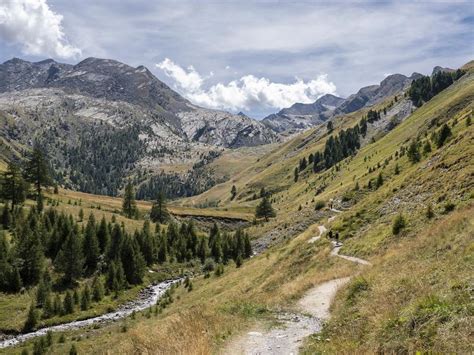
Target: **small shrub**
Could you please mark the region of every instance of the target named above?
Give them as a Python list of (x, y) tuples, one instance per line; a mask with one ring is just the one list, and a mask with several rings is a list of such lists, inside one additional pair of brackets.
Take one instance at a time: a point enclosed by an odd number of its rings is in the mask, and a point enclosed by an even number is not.
[(397, 235), (406, 227), (406, 223), (405, 219), (402, 214), (399, 214), (394, 220), (392, 227), (392, 231), (393, 235)]
[(27, 319), (24, 325), (24, 331), (27, 332), (34, 330), (38, 324), (39, 318), (39, 312), (34, 304), (31, 304), (28, 314)]
[(456, 205), (453, 203), (449, 201), (444, 205), (444, 213), (446, 213), (446, 214), (451, 212), (455, 209)]
[(69, 353), (69, 355), (77, 355), (77, 350), (74, 343), (73, 345), (72, 343)]
[(121, 327), (121, 331), (122, 333), (126, 333), (128, 331), (128, 327), (127, 323), (123, 323)]
[(203, 271), (206, 272), (211, 272), (215, 270), (215, 263), (213, 259), (211, 258), (207, 258), (204, 264)]
[(46, 343), (47, 347), (50, 347), (53, 343), (54, 342), (53, 335), (52, 331), (48, 331), (46, 335)]
[(222, 264), (218, 264), (218, 266), (216, 268), (215, 272), (215, 276), (219, 277), (220, 276), (224, 273), (224, 265)]
[(426, 211), (426, 215), (427, 219), (432, 219), (434, 216), (434, 212), (431, 204), (429, 204)]
[(319, 201), (316, 201), (315, 208), (315, 210), (320, 210), (325, 207), (325, 202), (321, 200), (317, 200)]

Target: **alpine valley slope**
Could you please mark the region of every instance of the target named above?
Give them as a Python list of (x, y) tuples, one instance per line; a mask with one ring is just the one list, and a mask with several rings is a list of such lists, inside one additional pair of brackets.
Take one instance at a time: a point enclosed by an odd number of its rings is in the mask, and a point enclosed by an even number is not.
[[(65, 187), (101, 194), (116, 195), (129, 177), (137, 186), (155, 176), (155, 184), (170, 187), (169, 180), (176, 180), (184, 187), (172, 186), (167, 193), (172, 197), (194, 194), (215, 184), (211, 171), (202, 168), (229, 149), (259, 146), (279, 141), (278, 135), (261, 123), (246, 116), (202, 108), (192, 104), (155, 77), (147, 68), (140, 66), (134, 68), (114, 60), (88, 58), (75, 65), (58, 63), (51, 59), (33, 63), (15, 58), (0, 65), (0, 120), (1, 156), (6, 160), (23, 155), (35, 141), (46, 149), (59, 181)], [(145, 187), (141, 197), (153, 198)], [(171, 170), (175, 171), (170, 177), (165, 174)], [(196, 165), (201, 168), (196, 174)]]
[[(331, 308), (332, 316), (322, 330), (302, 344), (302, 353), (372, 353), (376, 352), (399, 353), (430, 352), (453, 353), (472, 353), (472, 345), (472, 271), (474, 187), (474, 127), (471, 123), (474, 106), (474, 65), (464, 66), (468, 73), (389, 129), (385, 127), (391, 120), (388, 116), (370, 124), (359, 150), (329, 169), (315, 173), (308, 167), (299, 172), (298, 181), (294, 181), (293, 172), (302, 158), (322, 150), (329, 137), (358, 124), (367, 113), (365, 109), (335, 119), (333, 132), (314, 129), (297, 136), (264, 156), (251, 167), (200, 196), (180, 201), (184, 205), (217, 199), (221, 208), (231, 211), (252, 210), (259, 201), (258, 192), (263, 187), (269, 192), (278, 216), (266, 223), (258, 223), (248, 230), (255, 238), (267, 238), (259, 254), (237, 267), (232, 263), (225, 266), (224, 275), (194, 278), (192, 292), (179, 287), (171, 304), (156, 316), (136, 315), (124, 324), (113, 324), (98, 328), (64, 333), (67, 342), (53, 345), (52, 353), (64, 353), (74, 343), (80, 353), (181, 353), (200, 354), (215, 353), (225, 348), (227, 342), (259, 325), (270, 329), (278, 324), (278, 313), (295, 311), (299, 300), (309, 290), (327, 281), (351, 276), (352, 280), (339, 291)], [(341, 258), (331, 257), (332, 245), (326, 234), (312, 243), (307, 242), (319, 235), (319, 225), (325, 225), (329, 231), (338, 232), (343, 243), (340, 254), (359, 257), (374, 265), (369, 268)], [(432, 150), (420, 148), (419, 161), (410, 161), (406, 152), (413, 142), (424, 148), (429, 142)], [(439, 145), (439, 133), (446, 125), (452, 133)], [(405, 223), (395, 234), (391, 226), (400, 215)], [(27, 344), (4, 351), (17, 353), (32, 344)], [(231, 200), (230, 193), (232, 184), (237, 186), (238, 196)], [(393, 98), (389, 98), (375, 108), (388, 107)], [(343, 211), (337, 214), (323, 204)]]

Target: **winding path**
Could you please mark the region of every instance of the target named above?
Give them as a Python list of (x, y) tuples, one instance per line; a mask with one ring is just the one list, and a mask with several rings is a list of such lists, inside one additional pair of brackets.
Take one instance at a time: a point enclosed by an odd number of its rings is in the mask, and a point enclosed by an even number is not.
[[(298, 313), (278, 313), (277, 318), (281, 326), (265, 330), (261, 324), (255, 329), (234, 339), (222, 350), (221, 354), (250, 354), (254, 355), (275, 354), (280, 355), (297, 354), (303, 340), (310, 335), (320, 332), (324, 320), (328, 319), (330, 315), (329, 310), (332, 301), (340, 287), (349, 282), (350, 277), (346, 277), (327, 281), (311, 289), (298, 301), (297, 305)], [(352, 262), (364, 265), (371, 265), (368, 261), (358, 258), (339, 254), (342, 244), (333, 242), (333, 249), (330, 255), (339, 257)], [(319, 231), (319, 235), (309, 239), (307, 243), (313, 243), (320, 239), (327, 229), (324, 225), (318, 226)], [(330, 208), (332, 212), (340, 213), (341, 211)], [(328, 219), (329, 223), (337, 216), (333, 216)]]
[(138, 299), (127, 303), (122, 306), (116, 311), (108, 313), (92, 318), (57, 325), (43, 328), (33, 332), (16, 335), (0, 341), (0, 348), (4, 348), (16, 345), (32, 338), (46, 335), (48, 331), (57, 332), (74, 330), (86, 327), (95, 324), (103, 323), (120, 320), (130, 315), (134, 312), (142, 311), (156, 304), (156, 303), (173, 284), (179, 282), (180, 278), (173, 280), (169, 280), (153, 285), (148, 286), (142, 291), (141, 291)]

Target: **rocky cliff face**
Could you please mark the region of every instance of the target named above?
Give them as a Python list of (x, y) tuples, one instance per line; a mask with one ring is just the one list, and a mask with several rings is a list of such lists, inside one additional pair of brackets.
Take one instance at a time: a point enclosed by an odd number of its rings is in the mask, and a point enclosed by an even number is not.
[(344, 102), (344, 99), (330, 94), (326, 94), (311, 104), (296, 103), (290, 107), (282, 110), (263, 119), (263, 123), (277, 132), (282, 133), (292, 133), (299, 130), (304, 130), (313, 126), (321, 123), (331, 117), (335, 109)]
[(356, 94), (351, 95), (345, 99), (332, 95), (324, 95), (312, 104), (304, 104), (298, 103), (288, 108), (283, 109), (279, 112), (266, 117), (263, 121), (267, 126), (280, 133), (293, 133), (297, 131), (306, 129), (322, 123), (337, 115), (346, 114), (357, 111), (362, 108), (370, 106), (382, 101), (386, 98), (406, 90), (412, 81), (421, 75), (414, 72), (410, 77), (400, 74), (395, 74), (387, 76), (379, 85), (373, 85), (361, 88)]
[[(41, 143), (48, 151), (51, 161), (62, 174), (66, 186), (90, 192), (116, 194), (125, 177), (133, 176), (139, 184), (151, 174), (158, 173), (162, 167), (177, 164), (190, 168), (212, 152), (218, 152), (224, 148), (233, 148), (271, 143), (280, 139), (276, 133), (261, 123), (243, 115), (234, 115), (226, 112), (204, 109), (193, 105), (154, 76), (147, 68), (140, 66), (135, 68), (114, 60), (89, 58), (75, 65), (64, 64), (49, 60), (33, 63), (17, 59), (10, 60), (0, 65), (0, 118), (3, 122), (0, 133), (9, 151), (18, 155), (35, 141)], [(104, 180), (106, 175), (115, 181), (107, 183), (112, 189), (107, 188)], [(98, 159), (97, 154), (104, 154), (103, 159)], [(103, 173), (96, 173), (104, 167)], [(83, 163), (88, 161), (89, 168)]]

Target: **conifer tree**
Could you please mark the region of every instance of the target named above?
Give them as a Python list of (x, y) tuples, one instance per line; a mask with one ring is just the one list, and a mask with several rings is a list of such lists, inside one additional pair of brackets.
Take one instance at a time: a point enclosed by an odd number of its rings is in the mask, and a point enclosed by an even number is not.
[(109, 260), (116, 260), (120, 258), (122, 250), (124, 239), (123, 233), (122, 230), (118, 224), (115, 224), (112, 231), (110, 242), (110, 246), (108, 252), (108, 256)]
[(28, 187), (26, 182), (23, 178), (20, 171), (19, 167), (13, 162), (9, 162), (7, 169), (3, 174), (1, 193), (2, 198), (6, 200), (11, 201), (11, 211), (15, 211), (14, 210), (16, 206), (22, 204), (25, 200)]
[(157, 261), (160, 263), (165, 263), (168, 257), (168, 241), (166, 236), (164, 232), (162, 232), (158, 234), (158, 239), (159, 241), (157, 251)]
[(81, 298), (79, 292), (80, 291), (76, 288), (75, 288), (72, 294), (73, 299), (73, 303), (74, 305), (78, 305), (80, 304), (80, 300)]
[(49, 168), (44, 154), (41, 148), (36, 144), (31, 154), (30, 155), (26, 165), (25, 172), (26, 179), (33, 184), (35, 189), (37, 201), (37, 207), (38, 211), (42, 211), (42, 188), (51, 185), (51, 180), (49, 172)]
[(136, 218), (138, 212), (135, 199), (135, 192), (133, 187), (130, 181), (126, 184), (123, 200), (122, 210), (124, 215), (129, 218), (132, 219), (132, 218)]
[(260, 203), (256, 208), (256, 218), (264, 218), (267, 222), (269, 218), (277, 216), (276, 215), (276, 213), (271, 204), (271, 203), (267, 197), (264, 197)]
[(439, 133), (438, 132), (436, 143), (438, 148), (442, 147), (446, 141), (452, 134), (452, 133), (448, 125), (445, 123), (442, 127)]
[(104, 215), (97, 230), (97, 240), (98, 238), (100, 252), (103, 253), (106, 251), (110, 242), (110, 235), (106, 220)]
[(307, 162), (305, 157), (304, 157), (300, 160), (299, 165), (299, 171), (303, 171), (305, 170), (307, 166)]
[(68, 234), (56, 259), (56, 265), (60, 271), (64, 273), (64, 280), (67, 285), (72, 285), (82, 275), (82, 271), (84, 262), (81, 243), (77, 229), (77, 225), (76, 228)]
[(120, 290), (126, 287), (127, 286), (127, 282), (125, 274), (123, 265), (121, 261), (119, 259), (116, 263), (116, 289), (119, 290)]
[(54, 314), (59, 315), (63, 313), (63, 307), (60, 296), (59, 294), (56, 294), (54, 298), (53, 304), (53, 308)]
[(333, 128), (333, 123), (332, 121), (328, 121), (327, 125), (326, 129), (327, 127), (327, 130), (329, 133), (333, 131), (334, 127)]
[(394, 220), (392, 227), (392, 232), (394, 235), (398, 235), (405, 227), (406, 225), (406, 223), (405, 219), (402, 214), (398, 214)]
[(88, 285), (86, 284), (83, 291), (82, 290), (81, 305), (81, 310), (86, 310), (90, 308), (91, 298), (90, 290)]
[(396, 164), (395, 167), (394, 174), (397, 175), (400, 173), (400, 169), (398, 164)]
[(382, 186), (384, 181), (383, 182), (383, 177), (381, 173), (379, 173), (377, 179), (376, 184), (376, 188), (378, 188)]
[[(211, 230), (210, 239), (210, 241), (212, 236), (212, 244), (210, 245), (211, 249), (211, 254), (214, 259), (217, 263), (221, 262), (223, 259), (224, 254), (223, 251), (222, 240), (220, 231), (217, 228), (217, 232), (216, 230)], [(217, 225), (214, 226), (217, 227)]]
[(12, 268), (10, 275), (9, 290), (12, 292), (18, 292), (22, 289), (23, 284), (20, 273), (18, 267), (14, 265)]
[(92, 292), (93, 300), (97, 302), (101, 301), (104, 296), (104, 289), (102, 281), (101, 281), (100, 277), (96, 276), (93, 281), (92, 286)]
[(407, 151), (407, 155), (411, 163), (412, 162), (414, 164), (420, 161), (421, 160), (421, 156), (419, 150), (419, 146), (417, 141), (413, 140), (410, 145)]
[(206, 259), (207, 258), (209, 254), (209, 250), (207, 238), (201, 237), (199, 241), (199, 245), (197, 253), (200, 259), (202, 264), (204, 264)]
[(151, 210), (150, 215), (150, 219), (154, 222), (163, 224), (169, 221), (170, 217), (169, 211), (167, 210), (166, 201), (166, 196), (162, 193), (164, 192), (160, 192), (157, 197), (157, 199), (154, 203)]
[(26, 321), (25, 322), (23, 329), (26, 333), (35, 329), (39, 321), (39, 312), (36, 308), (35, 304), (32, 303), (30, 306)]
[(46, 300), (50, 298), (51, 288), (51, 277), (48, 271), (47, 271), (45, 272), (44, 272), (38, 285), (37, 291), (36, 294), (36, 303), (37, 307), (42, 307), (46, 304)]
[(231, 200), (234, 200), (236, 196), (237, 192), (237, 190), (234, 184), (231, 189)]
[(427, 140), (424, 145), (423, 148), (423, 153), (426, 154), (430, 153), (432, 150), (430, 142)]
[(12, 219), (12, 214), (11, 216), (10, 210), (8, 204), (8, 200), (4, 205), (1, 218), (2, 219), (1, 222), (3, 226), (4, 229), (6, 229), (10, 228), (11, 223)]
[(239, 268), (240, 268), (241, 264), (242, 266), (243, 260), (241, 254), (239, 254), (235, 260), (236, 264), (236, 267)]
[(99, 259), (100, 253), (100, 248), (96, 233), (96, 227), (95, 218), (93, 214), (91, 213), (88, 220), (85, 231), (84, 236), (83, 243), (84, 259), (86, 271), (89, 274), (93, 273), (96, 270)]
[(19, 234), (19, 238), (16, 247), (16, 256), (19, 262), (21, 278), (26, 285), (33, 285), (39, 282), (43, 270), (44, 260), (43, 246), (42, 246), (40, 238), (27, 226), (23, 226)]
[(108, 267), (107, 273), (106, 276), (106, 286), (107, 290), (111, 291), (115, 291), (115, 288), (117, 284), (116, 274), (116, 272), (117, 274), (115, 261), (111, 261)]
[(64, 309), (65, 314), (70, 314), (74, 312), (74, 302), (73, 297), (70, 291), (68, 290), (66, 293), (64, 300), (63, 311)]
[(253, 252), (249, 236), (246, 232), (244, 239), (244, 254), (246, 258), (250, 258), (251, 257)]
[(426, 216), (428, 219), (432, 219), (434, 217), (434, 213), (433, 208), (431, 204), (429, 204), (427, 208), (426, 215)]
[(10, 277), (11, 269), (9, 259), (9, 247), (7, 239), (4, 231), (0, 231), (0, 291), (9, 291), (10, 287)]
[(45, 300), (43, 307), (43, 316), (44, 318), (48, 318), (54, 315), (55, 314), (54, 309), (53, 301), (51, 295), (48, 294), (47, 298)]
[(299, 175), (299, 171), (298, 167), (295, 167), (294, 172), (294, 182), (297, 182), (298, 180)]
[(137, 232), (135, 237), (139, 244), (140, 250), (145, 259), (147, 265), (149, 266), (155, 261), (156, 249), (156, 242), (155, 237), (151, 234), (150, 224), (149, 220), (145, 220), (141, 234)]
[(365, 137), (367, 132), (367, 120), (364, 118), (363, 117), (359, 123), (359, 130), (363, 137)]

